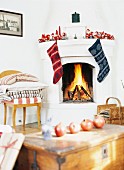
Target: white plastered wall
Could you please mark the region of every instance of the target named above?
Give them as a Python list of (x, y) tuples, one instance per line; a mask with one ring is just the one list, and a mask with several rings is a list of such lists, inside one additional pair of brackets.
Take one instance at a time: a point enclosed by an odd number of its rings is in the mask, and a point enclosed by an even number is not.
[[(1, 60), (0, 65), (0, 72), (7, 69), (17, 69), (25, 72), (29, 72), (39, 77), (40, 79), (42, 72), (41, 63), (39, 51), (38, 46), (38, 40), (42, 33), (50, 33), (55, 32), (59, 25), (62, 27), (71, 24), (71, 17), (72, 13), (76, 12), (80, 14), (81, 24), (87, 26), (93, 30), (104, 31), (113, 34), (115, 37), (115, 50), (114, 54), (112, 61), (113, 69), (111, 70), (113, 73), (113, 95), (117, 97), (124, 103), (124, 90), (121, 84), (121, 79), (124, 80), (123, 71), (124, 73), (124, 58), (123, 54), (124, 40), (124, 26), (123, 22), (124, 14), (124, 0), (25, 0), (0, 0), (0, 9), (9, 11), (18, 12), (23, 14), (23, 24), (24, 24), (23, 28), (24, 30), (23, 37), (19, 37), (0, 35), (0, 56)], [(30, 110), (30, 114), (33, 116), (30, 116), (28, 122), (30, 122), (37, 119), (36, 118), (33, 110)], [(0, 109), (2, 114), (0, 116), (0, 123), (4, 122), (3, 121), (3, 107), (4, 106), (0, 105)]]

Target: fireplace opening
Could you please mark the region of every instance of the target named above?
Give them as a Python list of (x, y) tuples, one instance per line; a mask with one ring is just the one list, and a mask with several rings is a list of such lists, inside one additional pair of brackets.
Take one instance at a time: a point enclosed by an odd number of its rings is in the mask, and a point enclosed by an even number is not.
[(62, 84), (63, 98), (63, 102), (69, 103), (74, 102), (82, 103), (83, 102), (93, 102), (93, 68), (95, 68), (91, 65), (86, 63), (69, 63), (64, 65), (63, 66), (63, 71)]

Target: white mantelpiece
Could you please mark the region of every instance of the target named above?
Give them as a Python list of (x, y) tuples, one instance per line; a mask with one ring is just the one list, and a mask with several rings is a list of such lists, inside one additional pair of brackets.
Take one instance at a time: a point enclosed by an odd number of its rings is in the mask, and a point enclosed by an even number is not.
[(97, 104), (104, 103), (107, 97), (113, 96), (112, 95), (112, 62), (114, 42), (113, 40), (101, 40), (101, 43), (105, 54), (108, 60), (110, 67), (111, 70), (108, 75), (102, 83), (97, 82), (97, 76), (99, 71), (99, 67), (97, 63), (95, 61), (93, 57), (88, 50), (88, 48), (97, 40), (95, 39), (75, 39), (71, 40), (60, 40), (57, 42), (60, 56), (61, 58), (62, 65), (69, 63), (74, 63), (79, 62), (91, 64), (94, 68), (94, 72), (93, 85), (95, 90), (94, 97), (94, 103), (83, 103), (77, 104), (73, 103), (69, 104), (67, 103), (63, 103), (62, 96), (61, 85), (62, 87), (62, 80), (61, 80), (55, 85), (51, 82), (53, 82), (53, 70), (51, 61), (47, 53), (47, 49), (55, 42), (53, 41), (45, 42), (39, 44), (40, 54), (40, 55), (42, 62), (41, 70), (42, 74), (42, 82), (47, 84), (50, 86), (46, 90), (44, 97), (42, 113), (42, 123), (44, 123), (45, 119), (52, 116), (52, 124), (54, 125), (61, 121), (65, 124), (67, 125), (72, 121), (80, 122), (82, 120), (80, 119), (88, 118), (93, 119), (94, 114), (96, 114), (96, 112)]
[[(91, 55), (88, 50), (88, 48), (97, 40), (95, 39), (74, 39), (70, 40), (58, 40), (57, 42), (59, 49), (60, 57), (73, 56), (91, 56)], [(102, 40), (101, 41), (102, 45), (106, 55), (108, 56), (112, 56), (113, 54), (113, 47), (115, 43), (113, 40), (110, 40), (104, 39)], [(39, 46), (41, 57), (41, 59), (47, 59), (49, 58), (47, 54), (47, 49), (55, 42), (53, 41), (47, 41), (49, 42), (40, 43)]]

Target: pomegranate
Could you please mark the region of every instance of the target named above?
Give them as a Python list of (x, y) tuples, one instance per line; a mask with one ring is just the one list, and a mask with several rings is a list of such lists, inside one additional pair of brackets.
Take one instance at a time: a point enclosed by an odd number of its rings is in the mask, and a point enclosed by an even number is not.
[(78, 133), (79, 132), (81, 127), (80, 126), (80, 125), (74, 122), (71, 122), (69, 125), (69, 130), (71, 134)]
[(65, 135), (66, 131), (66, 128), (61, 122), (55, 126), (54, 130), (57, 137), (60, 137)]
[(94, 118), (93, 123), (93, 125), (97, 128), (102, 128), (104, 126), (105, 122), (105, 120), (102, 116), (98, 115)]
[(86, 131), (90, 131), (93, 127), (93, 121), (92, 121), (88, 119), (84, 119), (81, 123), (81, 126), (82, 130)]

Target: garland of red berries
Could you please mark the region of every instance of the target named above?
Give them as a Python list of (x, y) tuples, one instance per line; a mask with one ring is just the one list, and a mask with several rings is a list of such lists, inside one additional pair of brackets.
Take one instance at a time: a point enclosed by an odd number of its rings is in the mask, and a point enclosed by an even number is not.
[[(40, 42), (39, 43), (50, 41), (60, 40), (64, 40), (68, 39), (67, 34), (65, 32), (61, 33), (61, 29), (59, 25), (59, 29), (55, 31), (57, 32), (50, 34), (42, 34), (41, 38), (37, 40)], [(102, 32), (96, 31), (94, 32), (89, 29), (86, 29), (86, 33), (85, 38), (88, 39), (106, 39), (113, 40), (115, 39), (114, 36), (103, 31)]]
[(65, 32), (61, 33), (61, 29), (59, 25), (59, 30), (56, 30), (56, 32), (51, 34), (42, 34), (42, 35), (40, 39), (38, 39), (39, 43), (49, 41), (59, 40), (63, 40), (67, 39), (67, 34)]
[(113, 35), (106, 33), (104, 31), (100, 32), (96, 31), (94, 32), (89, 30), (91, 29), (87, 29), (86, 32), (86, 39), (105, 39), (114, 40), (115, 39)]

